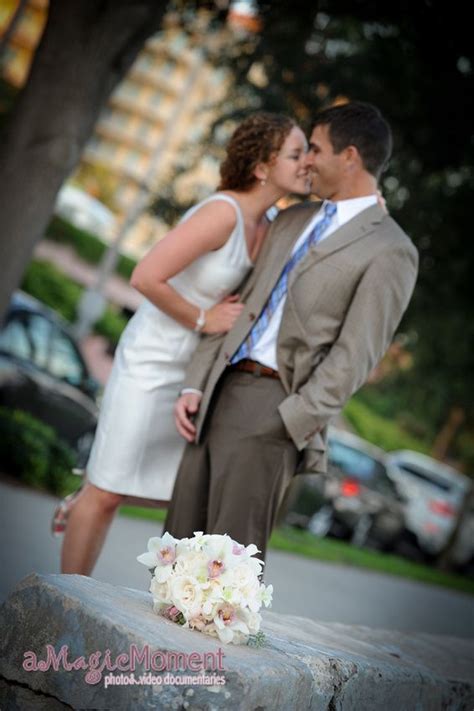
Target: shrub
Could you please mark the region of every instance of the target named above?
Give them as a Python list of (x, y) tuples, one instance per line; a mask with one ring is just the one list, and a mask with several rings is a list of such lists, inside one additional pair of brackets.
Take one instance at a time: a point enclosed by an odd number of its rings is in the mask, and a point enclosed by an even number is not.
[(63, 316), (67, 321), (71, 322), (75, 321), (77, 304), (83, 289), (76, 283), (63, 274), (49, 262), (36, 260), (30, 263), (26, 271), (21, 287), (25, 291)]
[(0, 407), (0, 457), (3, 469), (27, 484), (59, 495), (63, 495), (70, 490), (71, 470), (74, 464), (75, 454), (63, 441), (59, 439), (53, 429), (24, 411)]
[(108, 339), (110, 343), (116, 346), (127, 322), (126, 318), (109, 308), (108, 308), (102, 317), (98, 320), (94, 326), (94, 331)]
[(428, 452), (428, 446), (422, 441), (406, 433), (394, 422), (376, 414), (365, 405), (353, 398), (347, 404), (344, 409), (343, 414), (359, 436), (387, 451), (399, 449), (409, 449), (426, 453)]
[[(77, 305), (83, 291), (81, 286), (66, 276), (53, 265), (48, 262), (37, 260), (30, 262), (21, 287), (27, 292), (62, 315), (68, 322), (72, 322), (76, 319)], [(101, 318), (94, 326), (94, 330), (107, 338), (115, 345), (127, 323), (127, 319), (109, 307)]]
[[(80, 229), (64, 219), (58, 216), (54, 216), (51, 221), (46, 231), (45, 236), (49, 239), (54, 241), (71, 245), (74, 249), (79, 257), (92, 264), (98, 264), (101, 260), (107, 248), (106, 243), (102, 241), (99, 237), (85, 230)], [(128, 281), (137, 262), (131, 258), (125, 255), (120, 255), (116, 267), (115, 271)]]

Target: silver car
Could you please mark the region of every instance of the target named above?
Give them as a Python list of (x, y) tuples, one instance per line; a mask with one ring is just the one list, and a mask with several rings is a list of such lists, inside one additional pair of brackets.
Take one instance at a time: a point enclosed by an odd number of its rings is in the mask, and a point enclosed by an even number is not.
[(407, 530), (416, 538), (416, 542), (423, 552), (429, 555), (437, 555), (445, 546), (456, 524), (464, 498), (471, 484), (467, 477), (451, 467), (423, 454), (409, 450), (393, 451), (387, 455), (388, 471), (398, 490), (405, 500), (405, 514)]
[(328, 435), (328, 470), (326, 475), (302, 474), (295, 477), (284, 505), (284, 523), (305, 528), (317, 536), (331, 535), (348, 539), (356, 545), (369, 545), (387, 550), (393, 550), (404, 530), (405, 522), (401, 498), (388, 475), (384, 451), (355, 435), (330, 427)]

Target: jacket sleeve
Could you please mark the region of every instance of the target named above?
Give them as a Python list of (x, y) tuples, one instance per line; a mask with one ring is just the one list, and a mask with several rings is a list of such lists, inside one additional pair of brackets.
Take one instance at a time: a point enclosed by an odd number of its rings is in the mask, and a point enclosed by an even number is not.
[(332, 417), (339, 413), (351, 396), (365, 383), (370, 372), (380, 360), (390, 344), (412, 294), (416, 280), (418, 261), (417, 249), (410, 243), (383, 252), (373, 259), (360, 279), (346, 314), (337, 338), (325, 358), (312, 373), (307, 382), (295, 393), (287, 397), (278, 408), (289, 434), (299, 450), (304, 449), (312, 437), (326, 425)]

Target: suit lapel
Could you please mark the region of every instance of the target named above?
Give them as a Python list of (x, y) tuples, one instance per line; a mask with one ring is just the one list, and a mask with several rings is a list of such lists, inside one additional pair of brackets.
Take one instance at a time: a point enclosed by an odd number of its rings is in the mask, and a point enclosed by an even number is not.
[(304, 271), (310, 267), (316, 262), (322, 261), (328, 256), (341, 249), (345, 248), (373, 231), (386, 215), (385, 211), (377, 204), (364, 210), (339, 228), (320, 243), (311, 248), (306, 256), (294, 270), (290, 278), (290, 284)]
[(265, 256), (266, 264), (258, 283), (256, 283), (252, 296), (252, 302), (261, 303), (262, 308), (270, 293), (278, 279), (284, 266), (289, 259), (295, 243), (320, 208), (321, 203), (310, 204), (310, 203), (301, 208), (300, 213), (289, 220), (282, 221), (280, 225), (277, 233), (271, 236), (272, 240), (271, 251)]

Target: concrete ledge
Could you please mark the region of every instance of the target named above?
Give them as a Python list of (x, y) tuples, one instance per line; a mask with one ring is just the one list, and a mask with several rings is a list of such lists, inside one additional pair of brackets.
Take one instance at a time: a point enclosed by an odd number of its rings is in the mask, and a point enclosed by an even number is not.
[[(83, 576), (45, 575), (32, 574), (19, 584), (0, 610), (0, 709), (44, 708), (105, 709), (170, 709), (257, 711), (330, 710), (405, 711), (472, 710), (474, 706), (474, 641), (420, 634), (411, 635), (338, 624), (320, 624), (303, 618), (265, 613), (263, 628), (267, 640), (262, 648), (226, 646), (197, 632), (184, 630), (152, 613), (149, 593), (108, 585)], [(86, 669), (66, 670), (26, 671), (22, 666), (27, 651), (35, 652), (39, 660), (46, 660), (48, 643), (58, 655), (62, 646), (68, 645), (68, 662), (100, 652), (102, 661), (108, 648), (111, 662), (116, 662), (118, 655), (128, 653), (133, 643), (140, 652), (147, 647), (160, 661), (166, 652), (203, 654), (223, 652), (223, 672), (206, 664), (206, 674), (225, 677), (225, 685), (207, 686), (164, 682), (167, 673), (181, 677), (200, 674), (196, 669), (152, 671), (139, 667), (134, 672), (137, 679), (143, 674), (161, 678), (162, 683), (120, 686), (103, 684), (107, 675), (120, 675), (120, 671), (103, 670), (102, 677), (94, 684), (85, 682)]]

